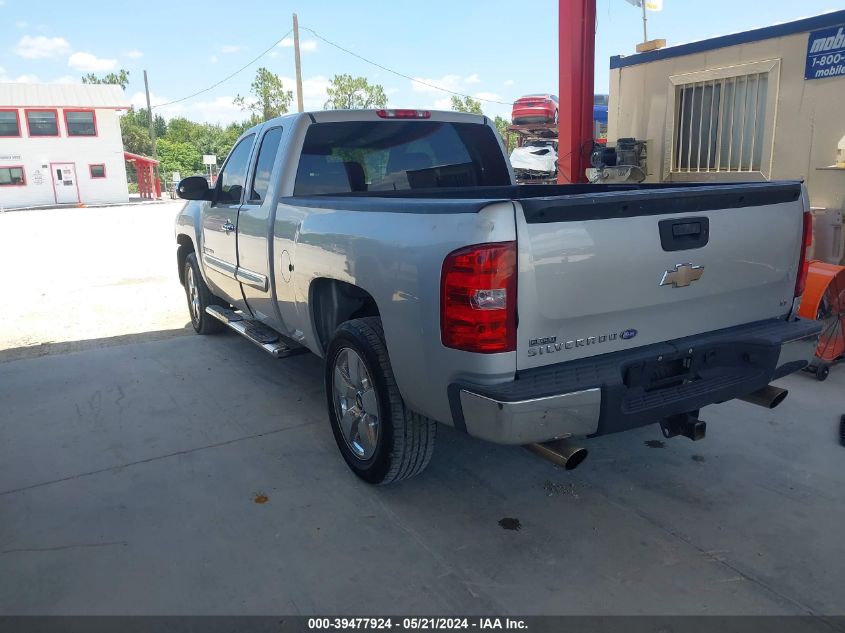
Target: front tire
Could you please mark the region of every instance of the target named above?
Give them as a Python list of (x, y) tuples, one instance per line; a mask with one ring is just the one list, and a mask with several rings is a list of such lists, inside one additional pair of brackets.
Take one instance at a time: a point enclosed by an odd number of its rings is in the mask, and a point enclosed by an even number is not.
[(201, 275), (195, 253), (191, 252), (187, 255), (184, 266), (184, 285), (192, 326), (198, 334), (210, 334), (222, 331), (225, 325), (205, 312), (206, 308), (210, 305), (224, 305), (224, 301), (211, 292)]
[(325, 367), (325, 381), (329, 416), (333, 433), (340, 452), (350, 469), (359, 477), (369, 483), (384, 484), (395, 482), (418, 474), (427, 466), (433, 453), (437, 423), (407, 409), (397, 387), (388, 356), (380, 318), (369, 317), (345, 322), (339, 327), (328, 349)]

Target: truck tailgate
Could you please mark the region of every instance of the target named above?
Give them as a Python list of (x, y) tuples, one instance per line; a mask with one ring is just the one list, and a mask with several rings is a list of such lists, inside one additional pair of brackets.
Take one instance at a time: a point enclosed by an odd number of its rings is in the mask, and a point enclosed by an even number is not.
[(517, 369), (525, 369), (627, 349), (786, 315), (791, 309), (801, 247), (804, 204), (800, 182), (738, 184), (637, 190), (516, 200), (516, 216), (519, 259)]

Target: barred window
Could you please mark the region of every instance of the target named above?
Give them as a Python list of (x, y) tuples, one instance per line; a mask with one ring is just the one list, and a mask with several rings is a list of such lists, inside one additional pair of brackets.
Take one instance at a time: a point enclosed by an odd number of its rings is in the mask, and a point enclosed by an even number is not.
[(765, 72), (747, 72), (740, 74), (730, 74), (731, 69), (720, 69), (673, 78), (675, 103), (671, 171), (675, 173), (699, 173), (762, 172), (765, 165), (764, 152), (770, 133), (767, 129), (767, 107), (769, 103), (770, 69)]

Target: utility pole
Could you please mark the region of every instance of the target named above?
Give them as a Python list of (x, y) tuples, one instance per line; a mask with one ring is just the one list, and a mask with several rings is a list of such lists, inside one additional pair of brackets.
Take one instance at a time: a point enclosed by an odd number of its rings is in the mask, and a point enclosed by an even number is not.
[(299, 34), (297, 13), (293, 13), (293, 27), (295, 62), (296, 82), (297, 102), (298, 112), (303, 112), (304, 110), (302, 88), (301, 64), (300, 55)]
[(641, 0), (643, 20), (643, 41), (644, 43), (648, 41), (647, 32), (647, 13), (646, 0)]
[[(146, 97), (146, 101), (149, 118), (149, 131), (152, 143), (152, 149), (153, 159), (157, 161), (156, 135), (155, 134), (154, 119), (151, 107), (148, 79), (146, 70), (143, 70)], [(158, 164), (156, 163), (154, 170), (154, 176), (155, 182), (151, 183), (155, 191), (156, 182), (159, 182), (159, 173)]]

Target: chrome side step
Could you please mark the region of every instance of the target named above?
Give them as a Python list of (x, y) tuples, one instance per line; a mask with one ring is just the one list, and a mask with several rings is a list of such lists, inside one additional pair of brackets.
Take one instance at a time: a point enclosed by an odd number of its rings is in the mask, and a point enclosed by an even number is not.
[(258, 321), (246, 318), (241, 313), (225, 307), (216, 305), (211, 305), (206, 308), (207, 313), (255, 344), (274, 357), (281, 358), (297, 355), (308, 352), (306, 348), (283, 342), (277, 332)]

